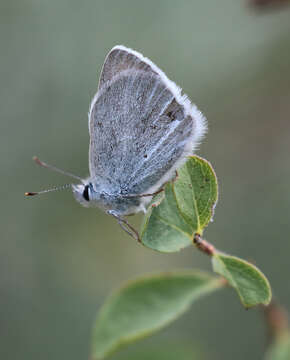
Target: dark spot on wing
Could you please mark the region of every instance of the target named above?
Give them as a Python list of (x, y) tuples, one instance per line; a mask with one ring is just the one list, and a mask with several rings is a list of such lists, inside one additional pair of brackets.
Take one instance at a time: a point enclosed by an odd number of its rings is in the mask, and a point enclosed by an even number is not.
[(167, 107), (165, 111), (165, 115), (170, 119), (170, 121), (178, 120), (180, 121), (184, 118), (184, 114), (183, 107), (177, 102), (175, 97)]

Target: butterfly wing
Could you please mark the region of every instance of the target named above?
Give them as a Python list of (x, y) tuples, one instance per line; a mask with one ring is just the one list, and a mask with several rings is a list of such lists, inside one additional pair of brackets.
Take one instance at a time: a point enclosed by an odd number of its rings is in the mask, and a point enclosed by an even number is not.
[(186, 155), (192, 154), (195, 147), (204, 132), (205, 122), (200, 112), (186, 98), (181, 95), (180, 90), (157, 66), (140, 54), (123, 47), (115, 47), (108, 55), (103, 68), (98, 92), (93, 100), (89, 114), (90, 142), (89, 160), (91, 177), (101, 177), (109, 186), (114, 191), (126, 194), (140, 194), (157, 190), (164, 182), (168, 180), (185, 159)]
[(114, 76), (118, 75), (121, 71), (128, 70), (141, 70), (145, 72), (149, 72), (157, 74), (159, 73), (153, 69), (151, 65), (155, 66), (149, 59), (145, 59), (142, 55), (134, 51), (123, 46), (116, 46), (110, 51), (105, 60), (101, 73), (99, 83), (99, 91), (105, 83), (112, 80)]

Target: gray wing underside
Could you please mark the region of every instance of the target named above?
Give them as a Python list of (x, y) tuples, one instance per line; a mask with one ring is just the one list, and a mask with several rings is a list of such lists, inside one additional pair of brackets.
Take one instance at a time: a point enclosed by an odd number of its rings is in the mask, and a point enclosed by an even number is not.
[(112, 190), (127, 194), (140, 194), (144, 193), (163, 178), (168, 172), (174, 168), (182, 156), (192, 137), (194, 126), (193, 118), (189, 115), (185, 116), (184, 106), (178, 103), (172, 92), (156, 72), (132, 68), (134, 69), (121, 71), (117, 76), (109, 77), (104, 80), (91, 108), (90, 117), (90, 141), (89, 160), (91, 177), (101, 178)]
[(103, 87), (106, 82), (110, 81), (117, 75), (122, 71), (129, 70), (141, 70), (145, 72), (150, 72), (158, 75), (158, 70), (154, 71), (153, 69), (154, 65), (149, 59), (145, 59), (142, 55), (130, 49), (128, 49), (122, 46), (117, 46), (110, 51), (105, 60), (101, 73), (99, 83), (99, 90)]

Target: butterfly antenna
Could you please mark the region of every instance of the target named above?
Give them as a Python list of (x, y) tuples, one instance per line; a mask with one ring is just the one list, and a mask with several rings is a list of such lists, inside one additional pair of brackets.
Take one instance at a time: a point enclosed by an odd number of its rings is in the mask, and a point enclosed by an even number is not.
[[(50, 165), (40, 160), (38, 157), (34, 156), (33, 159), (35, 162), (37, 164), (42, 167), (47, 168), (54, 171), (62, 174), (73, 178), (78, 180), (82, 182), (82, 178), (71, 173), (60, 169), (55, 167), (55, 166)], [(51, 191), (50, 189), (49, 191)]]
[(50, 189), (44, 190), (37, 192), (27, 192), (26, 191), (25, 196), (33, 196), (45, 193), (56, 191), (63, 190), (69, 188), (73, 187), (72, 186), (72, 184), (66, 184), (58, 187), (54, 187)]

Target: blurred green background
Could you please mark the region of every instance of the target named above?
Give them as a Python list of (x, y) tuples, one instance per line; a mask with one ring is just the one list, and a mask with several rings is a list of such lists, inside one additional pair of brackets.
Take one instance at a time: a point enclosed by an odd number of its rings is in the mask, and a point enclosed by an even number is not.
[[(90, 101), (96, 90), (99, 73), (106, 54), (115, 44), (122, 44), (140, 51), (164, 70), (170, 78), (182, 87), (208, 118), (209, 132), (198, 153), (212, 163), (219, 177), (220, 197), (214, 220), (205, 233), (205, 237), (220, 249), (252, 261), (260, 267), (269, 278), (275, 294), (285, 306), (290, 308), (289, 270), (290, 194), (290, 8), (264, 12), (253, 11), (243, 0), (198, 1), (174, 0), (147, 1), (1, 0), (0, 6), (1, 72), (0, 121), (1, 185), (0, 306), (0, 359), (47, 360), (88, 359), (91, 329), (97, 310), (108, 294), (126, 280), (147, 272), (190, 267), (210, 269), (209, 260), (193, 247), (172, 255), (159, 254), (139, 246), (120, 229), (116, 221), (98, 210), (81, 208), (68, 191), (44, 195), (38, 198), (24, 198), (24, 191), (34, 191), (65, 183), (70, 179), (36, 166), (31, 159), (34, 154), (48, 162), (84, 177), (88, 175), (88, 137), (87, 114)], [(261, 309), (244, 311), (234, 291), (228, 289), (197, 302), (189, 313), (161, 333), (124, 350), (113, 358), (128, 359), (169, 359), (165, 349), (179, 359), (261, 359), (266, 341)], [(132, 222), (138, 225), (142, 217), (136, 216)]]

